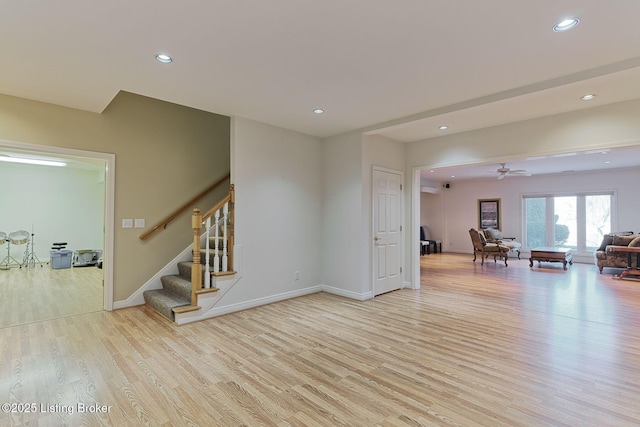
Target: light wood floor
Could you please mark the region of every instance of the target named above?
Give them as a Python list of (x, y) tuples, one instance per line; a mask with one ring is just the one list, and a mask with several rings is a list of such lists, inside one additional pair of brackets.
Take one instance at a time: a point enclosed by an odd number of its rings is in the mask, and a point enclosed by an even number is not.
[(19, 268), (15, 267), (8, 270), (0, 270), (0, 328), (103, 310), (103, 303), (102, 270), (95, 267), (80, 267), (61, 269), (53, 269), (45, 263), (42, 267), (38, 263), (32, 268)]
[[(613, 280), (610, 274), (599, 275), (594, 266), (573, 264), (566, 273), (558, 263), (530, 269), (526, 260), (480, 266), (471, 262), (471, 255), (432, 254), (422, 257), (423, 278), (421, 291), (399, 290), (362, 303), (322, 292), (185, 326), (176, 326), (146, 307), (94, 313), (0, 329), (0, 402), (59, 405), (58, 412), (0, 413), (0, 425), (238, 426), (639, 426), (640, 418), (640, 283)], [(111, 406), (108, 413), (77, 413), (77, 403)], [(74, 414), (60, 413), (60, 408), (72, 408)]]

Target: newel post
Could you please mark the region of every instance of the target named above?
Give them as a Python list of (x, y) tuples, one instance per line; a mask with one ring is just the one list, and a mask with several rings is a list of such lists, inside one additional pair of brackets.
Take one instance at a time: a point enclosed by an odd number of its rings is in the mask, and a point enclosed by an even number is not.
[(196, 292), (202, 288), (202, 265), (200, 259), (200, 238), (202, 223), (202, 216), (199, 208), (194, 208), (192, 218), (193, 240), (193, 263), (191, 271), (191, 281), (192, 285), (191, 298), (191, 304), (196, 306)]
[(228, 254), (227, 271), (234, 271), (233, 262), (234, 235), (234, 215), (235, 195), (234, 184), (231, 184), (229, 193), (230, 197), (229, 205), (228, 238)]

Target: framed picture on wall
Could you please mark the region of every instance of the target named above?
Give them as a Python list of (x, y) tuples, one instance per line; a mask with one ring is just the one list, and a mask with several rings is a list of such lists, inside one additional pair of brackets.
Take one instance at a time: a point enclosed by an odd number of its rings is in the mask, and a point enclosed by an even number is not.
[(500, 199), (478, 199), (479, 225), (479, 229), (493, 228), (494, 229), (500, 230), (501, 224)]

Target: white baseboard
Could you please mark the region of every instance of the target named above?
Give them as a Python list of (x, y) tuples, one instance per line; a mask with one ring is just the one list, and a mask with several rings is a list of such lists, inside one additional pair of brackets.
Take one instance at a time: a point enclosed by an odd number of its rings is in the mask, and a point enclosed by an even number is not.
[(194, 316), (183, 316), (175, 322), (181, 325), (211, 318), (257, 307), (306, 295), (317, 293), (322, 291), (333, 294), (360, 301), (364, 301), (373, 298), (372, 292), (369, 292), (361, 294), (323, 285), (317, 285), (306, 288), (282, 293), (229, 305), (216, 307), (206, 312), (202, 313), (194, 312)]
[(373, 298), (373, 292), (369, 291), (364, 293), (358, 293), (342, 289), (324, 285), (322, 285), (321, 290), (328, 293), (345, 297), (351, 299), (362, 301), (368, 300)]
[(297, 297), (316, 293), (322, 291), (322, 286), (315, 286), (298, 290), (274, 295), (224, 306), (216, 307), (204, 313), (190, 317), (181, 319), (179, 324), (184, 324), (202, 320), (261, 306)]

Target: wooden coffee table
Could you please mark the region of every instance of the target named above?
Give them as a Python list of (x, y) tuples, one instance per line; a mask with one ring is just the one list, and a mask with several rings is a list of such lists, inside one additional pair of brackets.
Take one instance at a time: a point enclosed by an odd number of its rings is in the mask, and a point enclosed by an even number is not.
[(571, 248), (561, 247), (539, 247), (531, 250), (530, 267), (533, 267), (533, 262), (538, 260), (539, 266), (541, 262), (562, 262), (564, 271), (567, 270), (567, 264), (571, 265), (573, 257), (572, 256)]

